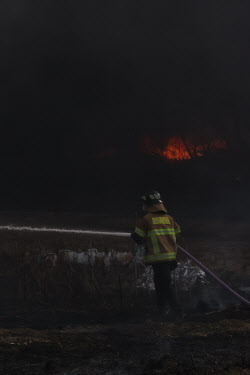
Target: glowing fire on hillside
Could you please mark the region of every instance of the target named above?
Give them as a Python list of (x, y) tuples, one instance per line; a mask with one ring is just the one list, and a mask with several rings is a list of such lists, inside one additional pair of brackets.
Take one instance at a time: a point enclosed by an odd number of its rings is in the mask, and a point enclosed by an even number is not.
[(190, 140), (179, 137), (171, 137), (167, 142), (166, 146), (162, 147), (158, 147), (153, 144), (151, 138), (145, 136), (144, 143), (145, 151), (152, 155), (158, 155), (164, 158), (171, 160), (186, 160), (204, 156), (210, 152), (216, 152), (214, 151), (224, 150), (227, 148), (226, 141), (219, 138), (217, 138), (205, 144), (193, 144)]

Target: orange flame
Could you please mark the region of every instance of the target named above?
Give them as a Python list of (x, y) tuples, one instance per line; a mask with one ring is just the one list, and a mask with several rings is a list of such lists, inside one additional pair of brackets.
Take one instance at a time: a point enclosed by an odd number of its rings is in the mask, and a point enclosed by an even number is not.
[(170, 138), (167, 144), (163, 149), (154, 145), (149, 137), (144, 137), (144, 143), (146, 152), (152, 155), (159, 155), (169, 160), (186, 160), (204, 156), (207, 152), (214, 152), (220, 150), (226, 150), (227, 146), (225, 141), (217, 138), (206, 144), (200, 145), (195, 145), (191, 143), (188, 139), (184, 140), (179, 137), (174, 137)]

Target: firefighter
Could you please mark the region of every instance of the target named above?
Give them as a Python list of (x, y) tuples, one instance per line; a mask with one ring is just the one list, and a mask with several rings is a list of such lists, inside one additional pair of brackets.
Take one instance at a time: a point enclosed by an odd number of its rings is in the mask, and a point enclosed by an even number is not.
[(160, 313), (168, 316), (173, 315), (181, 315), (180, 305), (178, 303), (174, 288), (171, 285), (171, 271), (177, 267), (176, 256), (177, 250), (176, 237), (181, 231), (179, 226), (171, 216), (167, 212), (161, 199), (160, 193), (156, 191), (152, 191), (141, 196), (140, 200), (143, 204), (143, 215), (137, 219), (135, 231), (131, 234), (132, 239), (139, 245), (145, 245), (145, 264), (153, 266), (155, 289), (158, 308)]

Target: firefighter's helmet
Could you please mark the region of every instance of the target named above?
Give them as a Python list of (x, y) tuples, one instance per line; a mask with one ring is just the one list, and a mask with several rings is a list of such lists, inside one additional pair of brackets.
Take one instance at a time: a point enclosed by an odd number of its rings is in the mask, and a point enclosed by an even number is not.
[(162, 203), (161, 196), (159, 192), (157, 191), (153, 191), (146, 193), (141, 196), (140, 199), (141, 201), (147, 205), (157, 204), (158, 203)]

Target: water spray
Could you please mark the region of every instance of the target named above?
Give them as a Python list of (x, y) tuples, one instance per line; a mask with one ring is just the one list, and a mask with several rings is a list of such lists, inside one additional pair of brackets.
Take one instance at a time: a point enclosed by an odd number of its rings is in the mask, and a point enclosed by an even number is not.
[[(40, 227), (42, 228), (19, 226), (13, 226), (9, 225), (7, 226), (0, 226), (0, 230), (5, 231), (21, 231), (36, 232), (40, 232), (67, 233), (87, 235), (99, 235), (104, 236), (123, 237), (130, 238), (131, 233), (125, 232), (114, 232), (102, 231), (88, 230), (72, 229), (56, 228), (52, 228)], [(239, 300), (248, 306), (250, 306), (250, 301), (247, 300), (232, 289), (212, 272), (194, 257), (186, 250), (177, 244), (178, 249), (183, 253), (202, 269), (205, 273), (209, 275)]]
[(101, 231), (89, 230), (71, 229), (57, 228), (37, 227), (16, 226), (9, 225), (7, 226), (0, 226), (0, 230), (5, 231), (17, 231), (38, 232), (42, 232), (63, 233), (67, 233), (87, 235), (101, 235), (106, 236), (104, 235), (119, 237), (130, 237), (130, 233), (120, 232), (113, 232)]

